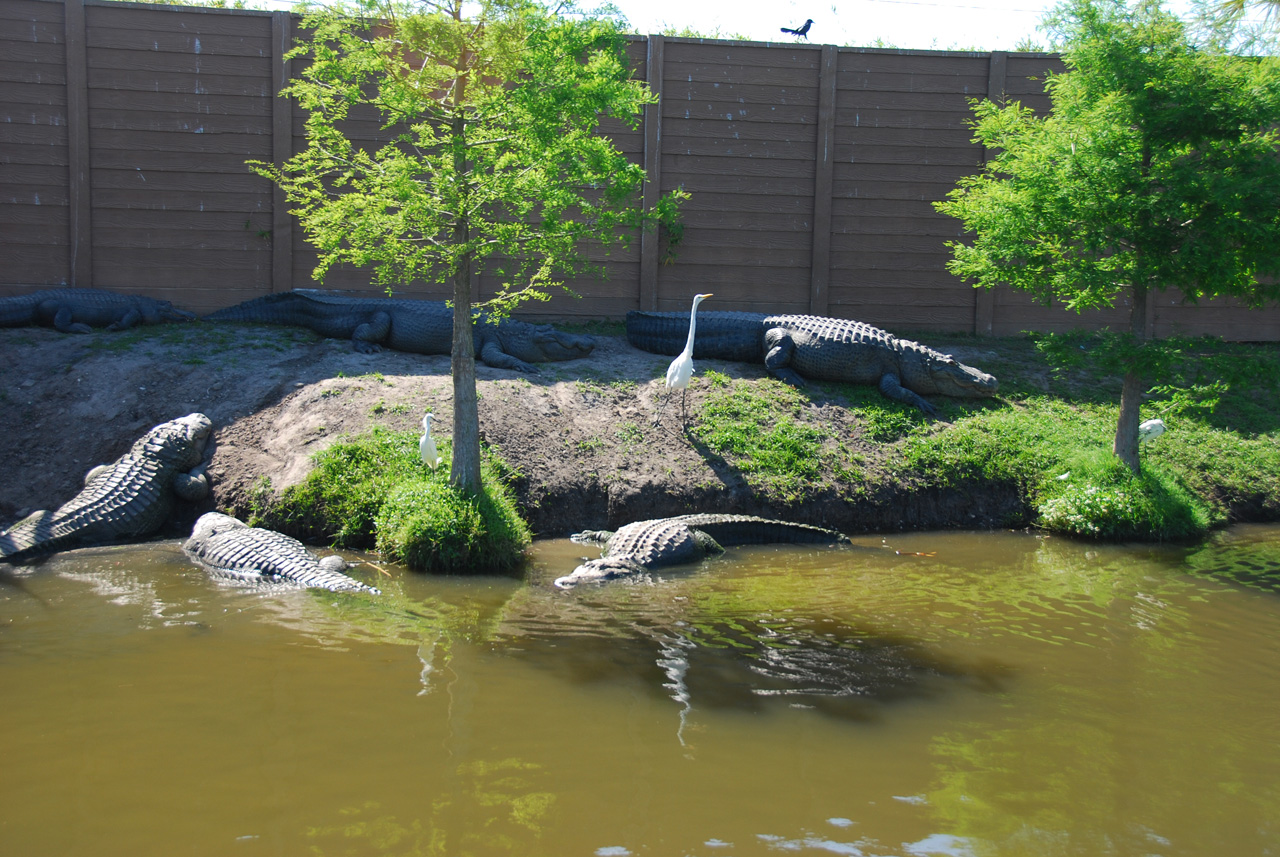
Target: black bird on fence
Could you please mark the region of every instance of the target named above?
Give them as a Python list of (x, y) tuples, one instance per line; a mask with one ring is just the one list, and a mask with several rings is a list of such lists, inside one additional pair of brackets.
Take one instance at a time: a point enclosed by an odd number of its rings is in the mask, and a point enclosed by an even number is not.
[(780, 28), (781, 32), (803, 37), (807, 38), (807, 34), (813, 22), (812, 18), (805, 21), (805, 23), (796, 29)]

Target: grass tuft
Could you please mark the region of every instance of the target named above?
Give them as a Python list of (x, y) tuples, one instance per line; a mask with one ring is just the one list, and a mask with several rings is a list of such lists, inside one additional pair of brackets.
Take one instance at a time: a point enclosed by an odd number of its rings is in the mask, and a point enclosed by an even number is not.
[(1108, 450), (1096, 450), (1094, 455), (1078, 459), (1069, 477), (1043, 493), (1048, 496), (1038, 507), (1039, 525), (1046, 530), (1080, 537), (1109, 540), (1184, 541), (1202, 537), (1214, 521), (1214, 515), (1182, 483), (1178, 477), (1167, 469), (1148, 463), (1137, 477)]
[(787, 503), (796, 500), (819, 475), (827, 456), (826, 445), (834, 436), (825, 427), (802, 420), (801, 415), (807, 400), (802, 393), (779, 381), (732, 382), (723, 374), (708, 370), (705, 375), (712, 388), (711, 397), (699, 408), (692, 432), (701, 443), (733, 464), (756, 490), (777, 495)]
[(507, 571), (519, 566), (532, 535), (518, 513), (508, 482), (518, 474), (489, 451), (482, 465), (483, 491), (475, 498), (457, 491), (447, 482), (451, 447), (447, 439), (436, 439), (442, 464), (433, 472), (420, 461), (416, 433), (373, 427), (369, 433), (333, 444), (313, 457), (314, 468), (304, 481), (286, 490), (270, 514), (330, 539), (337, 546), (376, 549), (416, 570), (451, 573), (487, 573)]

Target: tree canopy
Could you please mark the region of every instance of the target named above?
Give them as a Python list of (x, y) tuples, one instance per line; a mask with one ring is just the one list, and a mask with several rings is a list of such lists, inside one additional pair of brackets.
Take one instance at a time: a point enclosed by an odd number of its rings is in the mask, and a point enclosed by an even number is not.
[(1053, 111), (1042, 117), (1018, 103), (974, 102), (974, 138), (993, 153), (982, 173), (962, 179), (937, 210), (961, 219), (973, 238), (949, 243), (953, 256), (948, 269), (982, 287), (1004, 284), (1078, 311), (1125, 302), (1130, 307), (1133, 347), (1125, 354), (1125, 383), (1114, 451), (1137, 472), (1137, 416), (1143, 388), (1143, 344), (1148, 338), (1146, 307), (1150, 293), (1175, 288), (1189, 301), (1231, 295), (1255, 306), (1280, 297), (1280, 285), (1272, 277), (1280, 272), (1280, 162), (1276, 127), (1280, 120), (1280, 62), (1272, 58), (1242, 58), (1192, 46), (1180, 21), (1149, 0), (1129, 6), (1118, 0), (1072, 0), (1058, 7), (1047, 23), (1062, 45), (1067, 72), (1050, 76), (1046, 85)]
[[(551, 9), (533, 0), (357, 0), (357, 6), (312, 9), (303, 20), (310, 36), (291, 53), (308, 64), (286, 90), (307, 112), (307, 147), (281, 166), (256, 165), (284, 189), (308, 239), (319, 250), (318, 281), (337, 263), (370, 268), (387, 288), (414, 282), (451, 282), (455, 320), (453, 348), (454, 420), (452, 483), (472, 491), (479, 487), (479, 448), (471, 326), (479, 273), (499, 276), (502, 288), (484, 306), (502, 313), (526, 298), (542, 298), (568, 274), (586, 268), (585, 243), (624, 241), (647, 220), (673, 216), (682, 194), (667, 194), (652, 213), (640, 209), (645, 172), (597, 130), (603, 116), (634, 126), (644, 106), (654, 100), (643, 82), (632, 78), (618, 21)], [(374, 144), (351, 136), (349, 118), (361, 107), (374, 109), (389, 139)]]

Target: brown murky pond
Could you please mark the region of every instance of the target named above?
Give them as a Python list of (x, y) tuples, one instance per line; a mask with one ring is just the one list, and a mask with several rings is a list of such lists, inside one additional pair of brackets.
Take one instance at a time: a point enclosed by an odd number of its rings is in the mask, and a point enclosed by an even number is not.
[(923, 534), (863, 539), (851, 549), (751, 548), (635, 583), (556, 592), (548, 584), (587, 551), (565, 540), (539, 543), (527, 579), (441, 579), (363, 566), (356, 573), (381, 580), (382, 599), (297, 591), (256, 592), (219, 586), (185, 561), (176, 543), (67, 553), (18, 578), (0, 576), (0, 761), (0, 854), (15, 855), (754, 855), (1253, 855), (1280, 852), (1280, 526), (1234, 528), (1202, 547), (1103, 547), (1021, 534)]

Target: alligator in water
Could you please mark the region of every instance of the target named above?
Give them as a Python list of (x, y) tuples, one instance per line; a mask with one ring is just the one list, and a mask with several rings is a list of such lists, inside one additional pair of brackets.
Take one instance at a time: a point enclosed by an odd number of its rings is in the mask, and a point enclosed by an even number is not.
[(83, 288), (69, 288), (33, 292), (25, 295), (0, 298), (0, 327), (17, 327), (33, 325), (51, 326), (63, 333), (90, 333), (94, 327), (104, 327), (110, 330), (123, 330), (142, 324), (156, 324), (168, 321), (183, 321), (195, 319), (194, 314), (174, 308), (170, 302), (137, 295), (127, 295), (101, 289)]
[(694, 514), (639, 522), (627, 525), (612, 533), (605, 531), (584, 531), (573, 536), (573, 541), (604, 544), (605, 548), (601, 558), (585, 562), (568, 575), (554, 580), (556, 587), (570, 588), (580, 583), (604, 581), (630, 575), (640, 574), (657, 567), (698, 561), (705, 556), (722, 552), (725, 546), (778, 543), (848, 544), (848, 538), (835, 531), (813, 526), (742, 515), (720, 514)]
[[(410, 299), (341, 297), (312, 291), (297, 290), (266, 295), (210, 314), (206, 320), (251, 322), (303, 327), (329, 338), (350, 339), (356, 351), (369, 354), (385, 347), (399, 351), (426, 354), (450, 354), (452, 349), (452, 310), (445, 302)], [(591, 336), (567, 334), (545, 325), (536, 325), (511, 319), (492, 321), (482, 316), (473, 323), (476, 357), (489, 366), (531, 373), (539, 371), (531, 363), (570, 360), (589, 356), (595, 345)]]
[(195, 413), (156, 426), (133, 444), (132, 448), (113, 463), (96, 467), (87, 473), (83, 491), (55, 511), (37, 511), (0, 533), (0, 561), (23, 562), (42, 555), (71, 548), (121, 542), (150, 535), (166, 521), (176, 498), (188, 501), (201, 500), (209, 494), (208, 481), (200, 465), (213, 424), (205, 414)]
[[(773, 315), (739, 312), (704, 312), (699, 315), (693, 357), (764, 363), (771, 376), (800, 387), (806, 379), (877, 385), (884, 396), (916, 407), (932, 417), (937, 411), (923, 396), (983, 397), (996, 395), (998, 384), (994, 377), (914, 341), (900, 339), (870, 325), (850, 320), (804, 315)], [(654, 353), (674, 355), (684, 346), (688, 322), (687, 313), (630, 311), (626, 320), (627, 337), (633, 346)]]
[(347, 565), (341, 557), (333, 555), (321, 559), (297, 540), (275, 531), (250, 526), (228, 515), (212, 512), (201, 516), (196, 522), (191, 537), (183, 544), (183, 550), (193, 561), (218, 576), (240, 583), (258, 586), (273, 584), (309, 588), (321, 588), (333, 591), (356, 591), (380, 594), (380, 590), (360, 582), (343, 573)]

